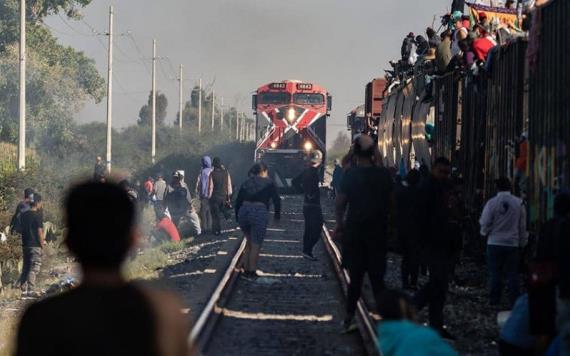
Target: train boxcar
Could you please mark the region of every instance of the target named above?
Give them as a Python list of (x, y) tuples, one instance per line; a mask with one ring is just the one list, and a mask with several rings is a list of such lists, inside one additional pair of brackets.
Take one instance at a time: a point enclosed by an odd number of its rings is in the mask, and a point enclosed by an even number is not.
[(279, 82), (269, 83), (258, 88), (253, 96), (252, 104), (256, 120), (256, 144), (255, 157), (256, 161), (262, 161), (268, 165), (271, 175), (280, 190), (291, 190), (291, 180), (303, 171), (308, 154), (315, 150), (320, 150), (325, 156), (326, 152), (326, 129), (327, 119), (332, 106), (332, 98), (326, 89), (315, 84), (292, 80), (287, 80)]

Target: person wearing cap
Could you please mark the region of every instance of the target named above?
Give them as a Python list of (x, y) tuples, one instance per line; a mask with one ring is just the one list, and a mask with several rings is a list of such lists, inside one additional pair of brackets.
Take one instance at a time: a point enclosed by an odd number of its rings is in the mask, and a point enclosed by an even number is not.
[(170, 186), (164, 200), (165, 205), (168, 210), (175, 225), (178, 227), (182, 218), (187, 214), (190, 205), (187, 198), (188, 194), (187, 189), (183, 187), (181, 181), (181, 177), (178, 173), (174, 173), (172, 177)]
[(104, 162), (103, 161), (101, 156), (97, 156), (96, 158), (96, 162), (94, 168), (93, 180), (97, 182), (99, 182), (105, 179), (106, 170), (106, 166)]
[(497, 42), (495, 40), (490, 34), (489, 26), (478, 24), (475, 27), (475, 29), (478, 34), (478, 38), (473, 41), (472, 48), (475, 55), (479, 61), (485, 61), (489, 52), (493, 47), (497, 46)]
[(308, 166), (300, 175), (293, 179), (292, 184), (298, 191), (302, 191), (304, 195), (304, 199), (303, 212), (305, 223), (303, 239), (303, 257), (309, 260), (315, 261), (316, 259), (313, 254), (313, 249), (320, 237), (323, 222), (323, 217), (320, 199), (319, 179), (319, 172), (323, 156), (320, 150), (316, 150), (310, 153), (309, 162)]
[(511, 181), (504, 176), (495, 181), (498, 193), (486, 203), (479, 221), (481, 227), (480, 234), (487, 237), (487, 257), (490, 276), (490, 305), (500, 305), (502, 290), (502, 276), (506, 275), (509, 292), (510, 306), (514, 304), (519, 295), (519, 280), (518, 271), (520, 256), (520, 249), (526, 246), (528, 238), (526, 227), (526, 212), (523, 200), (511, 194)]
[(28, 296), (35, 297), (39, 296), (36, 287), (37, 278), (41, 268), (42, 250), (46, 243), (43, 225), (42, 198), (40, 194), (34, 193), (30, 200), (30, 209), (22, 214), (22, 234), (23, 264), (22, 271), (18, 283), (22, 291), (23, 296)]
[(393, 182), (387, 169), (377, 164), (377, 159), (380, 155), (378, 147), (370, 136), (362, 135), (354, 141), (353, 152), (356, 159), (355, 165), (346, 171), (341, 183), (340, 191), (336, 199), (336, 222), (335, 239), (340, 241), (342, 248), (342, 264), (347, 269), (350, 279), (347, 296), (345, 318), (343, 324), (345, 333), (356, 329), (354, 318), (358, 301), (361, 295), (364, 276), (368, 274), (376, 302), (380, 302), (378, 298), (385, 289), (384, 278), (386, 267), (388, 216), (392, 212), (393, 194)]

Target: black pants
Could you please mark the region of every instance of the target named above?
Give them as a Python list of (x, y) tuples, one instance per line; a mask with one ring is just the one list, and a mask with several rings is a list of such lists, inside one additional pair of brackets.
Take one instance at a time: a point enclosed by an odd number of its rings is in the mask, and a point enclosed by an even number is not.
[(432, 258), (428, 261), (429, 277), (428, 283), (421, 288), (415, 296), (414, 299), (418, 311), (427, 305), (429, 308), (429, 322), (432, 327), (436, 329), (440, 329), (444, 326), (443, 313), (443, 309), (445, 302), (448, 289), (448, 283), (450, 271), (450, 263), (444, 258)]
[(223, 216), (223, 212), (225, 200), (220, 198), (212, 197), (210, 200), (210, 207), (212, 218), (212, 229), (215, 234), (221, 232), (221, 219)]
[(357, 302), (361, 296), (362, 286), (365, 274), (368, 274), (376, 301), (378, 301), (378, 297), (385, 288), (384, 278), (386, 267), (386, 250), (385, 243), (383, 243), (384, 235), (377, 231), (373, 231), (360, 227), (356, 227), (347, 230), (342, 243), (342, 252), (343, 266), (348, 270), (350, 281), (348, 288), (346, 309), (347, 317), (353, 317), (357, 307)]
[(398, 238), (399, 238), (401, 245), (402, 255), (401, 268), (401, 272), (402, 286), (405, 287), (409, 285), (417, 286), (417, 284), (420, 265), (419, 256), (419, 250), (416, 242), (412, 238), (412, 237), (406, 234), (399, 234)]
[(321, 231), (323, 220), (322, 210), (320, 206), (303, 206), (303, 212), (305, 223), (304, 227), (303, 244), (303, 252), (307, 254), (312, 255), (313, 248), (318, 241), (321, 235)]

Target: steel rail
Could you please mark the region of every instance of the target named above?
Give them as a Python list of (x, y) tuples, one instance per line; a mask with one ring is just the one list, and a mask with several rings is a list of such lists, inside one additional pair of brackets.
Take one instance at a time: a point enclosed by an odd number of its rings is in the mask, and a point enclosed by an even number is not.
[(228, 298), (232, 291), (238, 276), (236, 269), (238, 263), (241, 258), (246, 246), (246, 239), (244, 238), (234, 255), (224, 274), (192, 328), (189, 338), (190, 345), (195, 345), (200, 353), (205, 350), (216, 323), (220, 314), (223, 303), (223, 299)]
[[(367, 354), (371, 356), (376, 356), (381, 355), (378, 338), (376, 336), (376, 330), (373, 319), (372, 321), (369, 311), (363, 299), (361, 297), (357, 304), (356, 322), (361, 336), (365, 346)], [(326, 248), (332, 261), (338, 278), (342, 286), (344, 294), (347, 295), (348, 285), (350, 282), (350, 278), (347, 271), (342, 267), (340, 250), (338, 249), (324, 223), (322, 227), (323, 235), (323, 240)]]

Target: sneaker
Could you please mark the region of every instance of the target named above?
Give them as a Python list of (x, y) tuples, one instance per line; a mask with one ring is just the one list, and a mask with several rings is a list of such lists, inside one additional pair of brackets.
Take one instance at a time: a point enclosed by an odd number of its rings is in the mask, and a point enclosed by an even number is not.
[(345, 319), (342, 324), (342, 329), (343, 327), (342, 334), (348, 334), (353, 332), (357, 330), (358, 328), (356, 323), (354, 320), (354, 318), (349, 318), (351, 319)]
[(456, 337), (450, 333), (449, 332), (445, 327), (444, 327), (437, 330), (441, 337), (447, 340), (451, 340), (452, 341), (456, 340)]
[(316, 259), (312, 254), (308, 253), (303, 253), (303, 258), (304, 258), (311, 261), (317, 261), (317, 257)]

